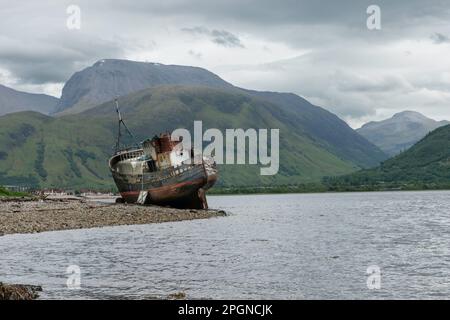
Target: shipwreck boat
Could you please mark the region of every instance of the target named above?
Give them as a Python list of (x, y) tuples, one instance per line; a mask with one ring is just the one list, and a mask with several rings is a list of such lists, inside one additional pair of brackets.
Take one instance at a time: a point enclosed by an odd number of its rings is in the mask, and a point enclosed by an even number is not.
[(120, 148), (121, 127), (124, 126), (127, 132), (132, 135), (123, 121), (116, 100), (116, 108), (119, 118), (119, 131), (114, 155), (109, 159), (109, 165), (113, 178), (122, 197), (119, 201), (130, 203), (163, 205), (178, 208), (207, 209), (206, 191), (214, 185), (218, 177), (218, 170), (213, 159), (194, 154), (193, 150), (184, 150), (182, 140), (172, 140), (169, 133), (165, 133), (146, 140), (132, 148)]

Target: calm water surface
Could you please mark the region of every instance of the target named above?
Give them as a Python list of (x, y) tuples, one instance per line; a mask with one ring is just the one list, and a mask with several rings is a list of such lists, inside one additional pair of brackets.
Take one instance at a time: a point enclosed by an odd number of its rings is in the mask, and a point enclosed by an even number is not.
[[(319, 299), (450, 298), (450, 192), (378, 192), (369, 193), (305, 194), (230, 196), (209, 197), (210, 206), (228, 211), (231, 216), (202, 220), (135, 226), (124, 226), (82, 230), (50, 232), (28, 235), (11, 235), (0, 237), (0, 281), (16, 283), (41, 284), (45, 289), (40, 297), (49, 299), (110, 298), (148, 298), (183, 291), (191, 298), (234, 298)], [(81, 267), (81, 290), (69, 290), (66, 286), (67, 277), (66, 268), (73, 263)], [(377, 265), (381, 270), (381, 290), (369, 290), (367, 286), (367, 267)]]

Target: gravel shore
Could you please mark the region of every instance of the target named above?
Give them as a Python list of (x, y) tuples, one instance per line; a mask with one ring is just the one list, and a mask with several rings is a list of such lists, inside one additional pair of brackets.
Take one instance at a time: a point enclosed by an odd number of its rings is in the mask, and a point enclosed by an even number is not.
[(35, 233), (49, 231), (88, 228), (123, 225), (144, 224), (209, 218), (227, 215), (223, 210), (206, 210), (178, 209), (154, 206), (143, 206), (128, 204), (108, 204), (77, 199), (49, 199), (45, 200), (23, 199), (0, 199), (0, 235), (19, 233)]
[(39, 297), (38, 292), (42, 291), (42, 287), (38, 286), (26, 285), (16, 284), (10, 285), (0, 282), (0, 300), (31, 300), (35, 299)]

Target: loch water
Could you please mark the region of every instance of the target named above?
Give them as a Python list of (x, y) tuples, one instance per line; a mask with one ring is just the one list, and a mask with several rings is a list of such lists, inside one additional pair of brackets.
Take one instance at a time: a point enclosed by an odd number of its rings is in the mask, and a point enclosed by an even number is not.
[[(139, 299), (164, 297), (175, 292), (185, 292), (188, 298), (227, 299), (378, 299), (450, 298), (450, 191), (429, 191), (423, 192), (390, 192), (212, 196), (208, 198), (211, 207), (225, 210), (230, 214), (226, 217), (146, 225), (124, 226), (27, 234), (8, 235), (0, 237), (0, 280), (4, 282), (42, 285), (44, 290), (40, 297), (44, 299), (98, 299), (121, 298)], [(66, 272), (70, 265), (80, 266), (80, 289), (68, 289), (67, 282), (69, 276)], [(374, 276), (378, 277), (379, 288), (372, 283)]]

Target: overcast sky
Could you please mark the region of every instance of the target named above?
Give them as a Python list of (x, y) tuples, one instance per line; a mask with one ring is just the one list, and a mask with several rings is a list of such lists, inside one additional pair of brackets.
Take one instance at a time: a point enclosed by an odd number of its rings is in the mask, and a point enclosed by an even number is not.
[[(118, 1), (98, 0), (49, 1), (8, 1), (0, 0), (0, 83), (21, 90), (50, 94), (59, 97), (64, 82), (76, 71), (86, 67), (103, 58), (121, 58), (169, 64), (193, 65), (207, 68), (233, 84), (251, 89), (294, 92), (335, 113), (355, 127), (367, 121), (383, 119), (403, 110), (415, 110), (438, 120), (450, 119), (450, 1), (438, 0), (340, 1), (210, 0)], [(367, 6), (377, 4), (381, 10), (381, 30), (369, 30), (366, 24)], [(76, 4), (81, 10), (81, 29), (67, 28), (67, 6)]]

